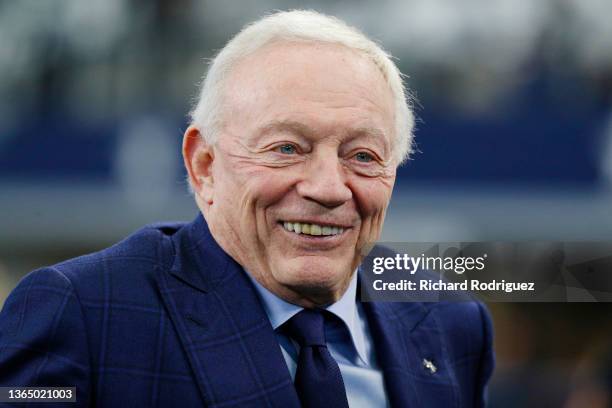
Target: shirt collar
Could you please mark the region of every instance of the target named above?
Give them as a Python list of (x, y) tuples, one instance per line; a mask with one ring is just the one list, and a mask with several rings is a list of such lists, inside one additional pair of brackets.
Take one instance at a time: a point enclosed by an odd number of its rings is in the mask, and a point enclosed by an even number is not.
[[(350, 334), (354, 346), (358, 355), (363, 362), (367, 361), (366, 354), (364, 334), (358, 314), (356, 301), (357, 283), (357, 271), (355, 271), (347, 289), (340, 299), (334, 303), (326, 307), (326, 310), (332, 313), (343, 321)], [(246, 270), (247, 274), (253, 283), (263, 303), (264, 308), (274, 330), (275, 330), (304, 308), (288, 302), (282, 299), (257, 282)]]

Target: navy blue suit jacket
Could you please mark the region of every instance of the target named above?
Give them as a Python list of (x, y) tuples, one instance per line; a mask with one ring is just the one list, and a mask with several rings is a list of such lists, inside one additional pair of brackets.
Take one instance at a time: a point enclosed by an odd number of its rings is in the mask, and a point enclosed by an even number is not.
[[(0, 386), (77, 386), (77, 406), (140, 407), (235, 407), (299, 407), (299, 401), (272, 327), (251, 283), (241, 267), (219, 247), (212, 237), (203, 218), (199, 216), (194, 222), (187, 224), (159, 224), (146, 227), (108, 249), (35, 271), (26, 276), (8, 298), (0, 315)], [(492, 333), (490, 320), (484, 307), (479, 302), (441, 303), (364, 303), (378, 359), (384, 373), (386, 391), (393, 407), (465, 407), (482, 406), (486, 384), (493, 370)], [(425, 358), (435, 363), (437, 370), (434, 374), (422, 365)]]

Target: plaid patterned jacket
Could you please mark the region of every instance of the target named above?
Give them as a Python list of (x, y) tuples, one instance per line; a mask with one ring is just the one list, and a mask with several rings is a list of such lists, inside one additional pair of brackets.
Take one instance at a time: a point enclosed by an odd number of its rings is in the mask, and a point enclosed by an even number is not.
[[(299, 407), (299, 401), (273, 331), (254, 289), (240, 266), (217, 245), (201, 215), (190, 224), (159, 224), (146, 227), (108, 249), (30, 273), (19, 284), (6, 301), (0, 316), (0, 386), (77, 386), (77, 404), (65, 402), (65, 406), (136, 407)], [(379, 361), (384, 373), (386, 391), (393, 407), (471, 407), (484, 405), (484, 390), (493, 369), (491, 320), (483, 306), (476, 302), (446, 303), (412, 303), (364, 303)], [(424, 358), (436, 363), (435, 373), (423, 367)]]

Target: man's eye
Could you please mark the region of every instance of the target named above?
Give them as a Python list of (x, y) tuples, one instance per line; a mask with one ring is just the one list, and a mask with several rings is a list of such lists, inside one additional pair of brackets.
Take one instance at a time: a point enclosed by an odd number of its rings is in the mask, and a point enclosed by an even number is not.
[(289, 155), (297, 153), (297, 150), (295, 146), (290, 144), (286, 144), (282, 145), (277, 148), (280, 153), (287, 154)]
[(355, 156), (356, 160), (360, 162), (366, 163), (370, 162), (374, 159), (372, 155), (366, 152), (358, 152)]

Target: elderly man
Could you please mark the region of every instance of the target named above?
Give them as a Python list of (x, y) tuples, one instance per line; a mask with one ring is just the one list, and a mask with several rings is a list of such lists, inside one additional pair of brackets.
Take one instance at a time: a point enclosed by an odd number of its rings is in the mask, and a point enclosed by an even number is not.
[(413, 118), (405, 97), (400, 74), (385, 52), (361, 33), (338, 20), (312, 12), (278, 12), (244, 28), (213, 60), (184, 138), (183, 153), (190, 184), (202, 214), (191, 224), (152, 225), (143, 229), (111, 248), (31, 273), (19, 284), (7, 301), (0, 319), (0, 386), (76, 386), (77, 404), (82, 406), (343, 407), (350, 406), (468, 407), (484, 405), (484, 391), (493, 367), (490, 322), (483, 306), (476, 302), (450, 303), (361, 303), (357, 294), (358, 274), (366, 245), (378, 240), (394, 184), (396, 168), (409, 153)]

